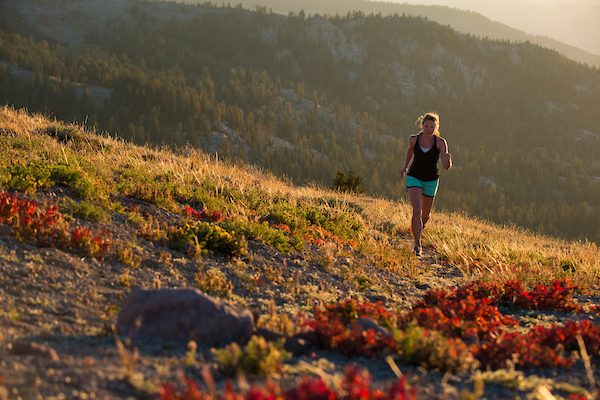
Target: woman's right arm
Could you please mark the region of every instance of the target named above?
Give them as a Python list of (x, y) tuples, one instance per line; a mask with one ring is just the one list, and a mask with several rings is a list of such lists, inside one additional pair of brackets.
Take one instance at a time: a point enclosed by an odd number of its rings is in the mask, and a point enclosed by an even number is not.
[(400, 172), (400, 176), (401, 178), (407, 173), (409, 165), (414, 155), (414, 146), (416, 142), (415, 136), (410, 134), (409, 139), (409, 145), (407, 151), (405, 160), (404, 165)]

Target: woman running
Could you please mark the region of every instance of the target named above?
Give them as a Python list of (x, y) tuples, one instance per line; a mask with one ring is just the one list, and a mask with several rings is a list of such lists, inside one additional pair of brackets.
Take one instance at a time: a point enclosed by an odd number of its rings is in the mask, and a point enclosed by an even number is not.
[[(441, 155), (442, 167), (448, 171), (452, 166), (451, 158), (446, 140), (439, 135), (439, 114), (430, 112), (419, 117), (415, 124), (421, 127), (420, 133), (409, 136), (409, 145), (404, 166), (400, 173), (401, 178), (406, 174), (406, 184), (413, 210), (411, 227), (414, 238), (414, 251), (417, 256), (421, 256), (421, 235), (424, 227), (429, 218), (439, 183), (438, 162)], [(411, 160), (413, 161), (408, 170)]]

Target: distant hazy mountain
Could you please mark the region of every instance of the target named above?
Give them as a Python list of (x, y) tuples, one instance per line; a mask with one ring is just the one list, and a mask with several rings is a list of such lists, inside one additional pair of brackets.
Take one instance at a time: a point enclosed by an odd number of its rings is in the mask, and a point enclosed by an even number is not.
[(478, 12), (495, 20), (524, 31), (530, 34), (547, 36), (596, 54), (600, 56), (600, 1), (596, 0), (386, 0), (396, 3), (406, 3), (424, 5), (441, 5)]
[[(426, 17), (443, 25), (449, 25), (457, 31), (484, 37), (522, 42), (527, 41), (549, 48), (554, 49), (574, 60), (596, 66), (600, 66), (600, 55), (591, 53), (577, 47), (569, 45), (545, 36), (531, 35), (507, 25), (493, 20), (479, 13), (444, 6), (428, 5), (401, 4), (388, 2), (380, 2), (364, 0), (229, 0), (230, 5), (241, 4), (246, 8), (253, 8), (257, 6), (266, 7), (277, 13), (299, 12), (303, 10), (307, 13), (315, 13), (335, 15), (336, 13), (342, 15), (352, 11), (362, 11), (366, 13), (380, 13), (385, 16), (395, 13)], [(194, 4), (199, 2), (192, 0), (177, 0), (179, 1)], [(531, 12), (528, 16), (529, 20), (539, 17)], [(596, 38), (600, 38), (599, 34)]]

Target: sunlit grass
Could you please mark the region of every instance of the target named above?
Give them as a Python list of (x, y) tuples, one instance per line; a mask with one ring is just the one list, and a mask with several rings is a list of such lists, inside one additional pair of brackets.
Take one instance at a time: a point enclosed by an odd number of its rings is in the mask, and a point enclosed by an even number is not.
[[(406, 203), (336, 192), (316, 186), (296, 187), (259, 168), (220, 161), (198, 150), (187, 148), (177, 150), (139, 146), (90, 132), (76, 125), (65, 125), (38, 115), (32, 115), (5, 107), (0, 110), (0, 170), (5, 171), (12, 163), (34, 161), (65, 165), (94, 184), (94, 191), (88, 196), (105, 209), (120, 196), (134, 197), (154, 204), (168, 211), (182, 213), (184, 204), (195, 203), (223, 212), (231, 219), (251, 220), (263, 217), (282, 202), (300, 210), (315, 210), (328, 217), (333, 229), (348, 235), (349, 218), (361, 226), (361, 230), (353, 232), (357, 253), (352, 265), (357, 271), (367, 264), (409, 279), (418, 276), (427, 266), (413, 256), (410, 229), (411, 206)], [(424, 244), (433, 249), (436, 264), (458, 267), (470, 278), (501, 281), (515, 279), (530, 283), (548, 282), (556, 278), (571, 277), (575, 283), (593, 289), (600, 279), (600, 249), (593, 243), (569, 242), (538, 235), (513, 227), (503, 227), (457, 213), (450, 214), (435, 211), (424, 235)]]
[(445, 262), (459, 267), (473, 277), (501, 281), (512, 279), (534, 283), (546, 283), (557, 278), (571, 277), (577, 284), (586, 287), (591, 287), (598, 283), (600, 276), (600, 252), (597, 245), (589, 242), (570, 242), (535, 234), (513, 226), (499, 226), (457, 213), (448, 214), (440, 213), (435, 216), (435, 222), (429, 226), (424, 241), (433, 245), (436, 251)]

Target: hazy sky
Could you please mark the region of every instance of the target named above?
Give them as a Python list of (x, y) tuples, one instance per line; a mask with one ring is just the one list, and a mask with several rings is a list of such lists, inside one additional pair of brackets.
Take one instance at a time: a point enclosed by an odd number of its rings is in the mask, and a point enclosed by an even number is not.
[(581, 48), (592, 53), (600, 54), (600, 0), (386, 0), (401, 3), (431, 5), (435, 4), (476, 11), (490, 18), (531, 34), (544, 35)]

